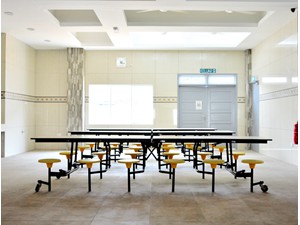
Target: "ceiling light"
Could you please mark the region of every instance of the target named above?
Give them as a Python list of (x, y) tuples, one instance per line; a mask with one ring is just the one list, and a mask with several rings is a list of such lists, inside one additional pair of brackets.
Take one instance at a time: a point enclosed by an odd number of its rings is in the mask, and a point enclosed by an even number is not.
[(47, 39), (45, 40), (43, 41), (45, 42), (51, 42), (51, 41)]
[(161, 9), (159, 11), (164, 13), (168, 11), (169, 10)]
[(182, 47), (186, 47), (190, 48), (197, 47), (235, 47), (239, 45), (251, 32), (217, 32), (211, 33), (213, 32), (169, 32), (165, 33), (159, 32), (131, 32), (130, 35), (133, 44), (137, 47), (177, 47), (175, 48)]
[(233, 11), (231, 10), (225, 10), (225, 12), (231, 14), (229, 13), (233, 13)]
[(34, 31), (36, 29), (32, 28), (27, 28), (28, 31)]

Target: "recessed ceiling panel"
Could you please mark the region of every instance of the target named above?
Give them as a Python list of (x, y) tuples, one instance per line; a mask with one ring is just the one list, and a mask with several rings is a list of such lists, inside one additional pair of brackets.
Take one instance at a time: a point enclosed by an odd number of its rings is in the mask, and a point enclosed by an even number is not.
[(81, 42), (82, 46), (113, 46), (113, 44), (106, 32), (79, 32), (75, 34), (76, 38)]
[(257, 26), (259, 22), (266, 14), (266, 12), (260, 11), (197, 11), (183, 10), (179, 11), (157, 10), (125, 10), (125, 14), (128, 26), (234, 26), (253, 27)]
[(59, 22), (61, 26), (100, 26), (102, 25), (100, 21), (94, 11), (95, 10), (49, 10), (49, 11)]
[(206, 48), (217, 47), (222, 48), (235, 47), (239, 45), (243, 40), (249, 36), (250, 32), (162, 32), (131, 32), (130, 36), (135, 46), (142, 47), (154, 47), (154, 48), (163, 46), (171, 48), (174, 47), (179, 48), (183, 46), (190, 48)]

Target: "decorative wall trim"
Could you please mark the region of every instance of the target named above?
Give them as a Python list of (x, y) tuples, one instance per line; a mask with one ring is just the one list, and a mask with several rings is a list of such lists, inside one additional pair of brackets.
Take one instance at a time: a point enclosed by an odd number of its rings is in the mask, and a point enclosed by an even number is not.
[(29, 102), (36, 102), (36, 97), (34, 96), (22, 94), (10, 92), (5, 91), (1, 91), (1, 99), (6, 99), (22, 101)]
[(283, 90), (276, 91), (268, 93), (262, 94), (260, 96), (260, 101), (263, 101), (275, 99), (289, 97), (293, 96), (297, 96), (298, 94), (298, 87), (294, 87), (296, 88), (291, 88)]
[[(1, 91), (1, 99), (11, 99), (15, 100), (31, 102), (38, 103), (67, 103), (67, 97), (65, 96), (33, 96), (20, 94), (16, 93)], [(153, 103), (177, 103), (177, 97), (153, 97)], [(237, 101), (239, 102), (237, 103), (245, 103), (247, 98), (243, 97), (238, 97)], [(89, 96), (85, 96), (85, 104), (89, 104)]]
[(177, 97), (154, 97), (153, 100), (154, 103), (177, 103)]
[(37, 103), (66, 103), (66, 96), (34, 96), (22, 94), (16, 93), (11, 92), (1, 91), (1, 99), (5, 100), (6, 99), (21, 101)]
[(37, 96), (35, 102), (38, 103), (67, 103), (67, 97), (65, 96)]

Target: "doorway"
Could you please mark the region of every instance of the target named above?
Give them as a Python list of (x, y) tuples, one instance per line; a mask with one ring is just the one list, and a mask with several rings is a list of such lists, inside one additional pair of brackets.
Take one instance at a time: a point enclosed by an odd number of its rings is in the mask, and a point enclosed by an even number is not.
[[(236, 79), (236, 75), (217, 75), (191, 75), (194, 77), (201, 76), (205, 78), (200, 83), (194, 82), (190, 75), (178, 75), (182, 77), (178, 81), (178, 127), (182, 128), (209, 127), (224, 130), (229, 130), (236, 131), (237, 123), (237, 110)], [(189, 81), (185, 83), (183, 76), (189, 76)], [(218, 83), (214, 82), (214, 78), (219, 78)], [(222, 79), (229, 79), (230, 77), (231, 81), (222, 81)], [(200, 81), (199, 77), (195, 79)], [(210, 78), (213, 78), (210, 83)]]

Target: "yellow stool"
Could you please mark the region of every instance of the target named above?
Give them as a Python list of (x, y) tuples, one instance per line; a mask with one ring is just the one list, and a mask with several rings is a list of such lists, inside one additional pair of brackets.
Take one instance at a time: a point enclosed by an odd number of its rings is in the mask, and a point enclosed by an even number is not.
[[(68, 160), (71, 159), (71, 151), (65, 151), (58, 153), (61, 155), (65, 155)], [(73, 155), (75, 155), (75, 152), (73, 152)]]
[(102, 168), (102, 164), (104, 155), (106, 155), (106, 152), (102, 151), (103, 152), (93, 152), (92, 155), (94, 155), (98, 156), (98, 158), (100, 161), (100, 172), (99, 170), (100, 175), (100, 179), (102, 179), (102, 173), (106, 172), (107, 170), (105, 169), (104, 171)]
[(180, 155), (179, 154), (178, 152), (164, 152), (160, 155), (167, 157), (167, 159), (174, 159), (172, 158), (176, 155)]
[(133, 174), (133, 179), (135, 179), (135, 175), (136, 171), (135, 170), (135, 166), (133, 166), (133, 170), (131, 173), (130, 169), (132, 165), (133, 164), (135, 164), (141, 161), (137, 159), (121, 159), (117, 161), (119, 162), (117, 163), (122, 163), (126, 165), (128, 178), (128, 192), (132, 191), (131, 190), (130, 183), (130, 174)]
[(268, 186), (266, 185), (264, 185), (264, 181), (255, 182), (254, 184), (253, 180), (254, 174), (254, 169), (257, 163), (258, 164), (263, 164), (264, 162), (263, 160), (249, 159), (245, 159), (240, 162), (248, 164), (251, 170), (250, 174), (245, 172), (244, 175), (243, 173), (244, 177), (249, 177), (251, 178), (250, 185), (250, 191), (253, 192), (253, 186), (258, 185), (260, 185), (261, 189), (263, 192), (267, 192), (268, 190)]
[[(84, 151), (88, 148), (90, 147), (87, 145), (83, 146), (78, 146), (78, 150), (80, 151), (81, 155), (81, 159), (86, 158), (91, 158), (91, 156), (89, 155), (84, 155)], [(80, 166), (83, 167), (83, 165)]]
[[(82, 146), (78, 146), (79, 151), (80, 149), (81, 155), (81, 159), (86, 158), (92, 158), (92, 157), (91, 153), (90, 155), (85, 155), (84, 152), (86, 149), (91, 148), (92, 149), (94, 145), (95, 144), (90, 144), (88, 145)], [(92, 145), (92, 147), (89, 146)]]
[(96, 144), (92, 143), (87, 144), (90, 146), (91, 151), (95, 151), (93, 150), (95, 145)]
[(132, 159), (137, 159), (139, 155), (140, 156), (143, 154), (140, 152), (126, 152), (125, 155), (130, 155)]
[[(110, 146), (110, 157), (112, 161), (113, 159), (116, 163), (117, 160), (117, 157), (120, 157), (121, 151), (121, 145), (117, 143), (111, 143)], [(114, 154), (111, 154), (112, 151), (114, 151)]]
[(199, 163), (197, 163), (196, 168), (197, 169), (198, 169), (198, 165), (202, 165), (202, 171), (198, 170), (197, 171), (198, 173), (202, 173), (202, 179), (205, 179), (205, 163), (203, 162), (206, 158), (207, 156), (211, 156), (212, 154), (212, 152), (199, 152), (196, 154), (201, 156), (201, 160), (197, 160), (201, 162)]
[[(58, 154), (66, 156), (67, 160), (67, 166), (68, 172), (65, 171), (65, 172), (68, 176), (68, 178), (70, 178), (70, 174), (72, 171), (72, 158), (71, 151), (65, 151), (61, 152)], [(77, 168), (77, 165), (74, 164), (75, 168)], [(73, 155), (75, 155), (75, 152), (73, 152)]]
[(214, 155), (213, 159), (214, 158), (222, 159), (222, 157), (224, 150), (226, 147), (227, 146), (220, 146), (216, 145), (218, 146), (214, 146), (214, 149), (218, 149), (218, 150), (220, 154), (218, 155)]
[(245, 155), (245, 152), (232, 152), (232, 155), (235, 161), (234, 167), (234, 171), (237, 172), (237, 164), (239, 156), (241, 156)]
[[(177, 164), (181, 164), (186, 162), (185, 161), (184, 159), (166, 159), (162, 161), (170, 165), (170, 169), (169, 173), (172, 177), (172, 192), (176, 191), (175, 190), (175, 170), (177, 166)], [(172, 172), (171, 170), (172, 168)]]
[(170, 150), (175, 148), (175, 146), (170, 144), (171, 145), (162, 146), (163, 153), (164, 152), (169, 152)]
[(142, 146), (138, 145), (133, 145), (129, 146), (129, 149), (131, 149), (135, 151), (136, 152), (138, 152), (143, 149)]
[(39, 183), (36, 186), (35, 191), (38, 192), (39, 192), (40, 188), (41, 188), (42, 184), (48, 185), (48, 190), (50, 193), (51, 189), (51, 176), (55, 176), (59, 179), (61, 175), (60, 172), (52, 172), (51, 169), (53, 165), (53, 163), (57, 163), (62, 161), (60, 159), (50, 158), (46, 158), (44, 159), (39, 159), (38, 162), (41, 163), (45, 163), (47, 165), (48, 171), (48, 182), (40, 180), (36, 181)]
[(215, 170), (217, 166), (217, 165), (224, 164), (224, 160), (218, 159), (206, 159), (202, 161), (205, 162), (203, 163), (209, 164), (211, 165), (212, 171), (213, 172), (206, 172), (204, 173), (212, 174), (212, 192), (216, 191), (215, 190)]
[(94, 163), (99, 163), (100, 161), (101, 160), (91, 159), (82, 159), (78, 161), (78, 162), (82, 164), (86, 164), (86, 165), (88, 169), (88, 192), (91, 192), (91, 174), (100, 172), (98, 171), (92, 172), (91, 169)]
[[(138, 157), (143, 155), (143, 153), (141, 152), (126, 152), (125, 155), (130, 155), (132, 159), (138, 159)], [(143, 164), (135, 163), (135, 165), (136, 169), (138, 165), (139, 165), (143, 166), (144, 169), (144, 165), (145, 164), (141, 163)]]

